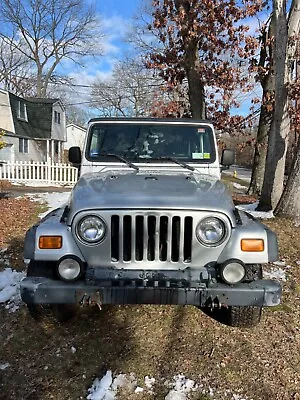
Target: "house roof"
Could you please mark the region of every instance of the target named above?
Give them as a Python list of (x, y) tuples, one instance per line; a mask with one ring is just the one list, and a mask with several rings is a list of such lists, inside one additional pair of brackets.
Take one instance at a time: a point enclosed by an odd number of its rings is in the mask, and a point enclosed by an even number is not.
[(26, 97), (25, 99), (28, 101), (35, 103), (46, 104), (51, 104), (55, 103), (59, 101), (59, 99), (42, 98), (36, 98), (38, 97), (30, 98)]
[(86, 128), (83, 127), (79, 125), (72, 123), (68, 123), (70, 124), (67, 124), (66, 128), (73, 127), (74, 127), (85, 132), (86, 132)]
[[(52, 109), (54, 103), (61, 102), (57, 99), (49, 99), (33, 98), (27, 99), (21, 98), (11, 93), (9, 93), (10, 102), (12, 115), (14, 123), (15, 128), (15, 132), (19, 135), (24, 137), (40, 139), (51, 139), (52, 115), (53, 111)], [(19, 101), (26, 103), (27, 121), (18, 118), (18, 113)]]

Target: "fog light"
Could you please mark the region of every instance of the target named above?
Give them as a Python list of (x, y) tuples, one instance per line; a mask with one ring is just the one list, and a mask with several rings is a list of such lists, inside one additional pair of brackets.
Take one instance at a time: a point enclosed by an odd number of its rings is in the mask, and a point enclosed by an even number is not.
[(245, 267), (240, 261), (236, 260), (230, 260), (221, 266), (221, 276), (224, 281), (229, 284), (235, 284), (240, 282), (244, 279), (246, 271), (245, 272)]
[(60, 278), (66, 281), (72, 281), (77, 280), (80, 276), (82, 272), (82, 266), (80, 262), (73, 258), (63, 258), (59, 263), (57, 267), (57, 272)]

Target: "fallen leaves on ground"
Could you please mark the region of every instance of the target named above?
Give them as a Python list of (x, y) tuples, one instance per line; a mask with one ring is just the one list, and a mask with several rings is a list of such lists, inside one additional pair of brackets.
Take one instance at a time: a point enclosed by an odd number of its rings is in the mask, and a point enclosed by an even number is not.
[[(187, 377), (214, 389), (214, 399), (231, 399), (230, 393), (235, 393), (242, 398), (258, 400), (287, 400), (299, 398), (300, 388), (300, 275), (299, 271), (300, 253), (300, 228), (296, 228), (290, 220), (276, 218), (265, 223), (278, 233), (281, 259), (290, 267), (287, 271), (287, 280), (283, 285), (283, 300), (281, 306), (265, 309), (261, 324), (250, 331), (226, 327), (214, 321), (194, 307), (166, 306), (105, 306), (101, 312), (96, 308), (82, 309), (74, 319), (64, 324), (59, 324), (50, 318), (38, 323), (30, 317), (25, 307), (13, 314), (9, 314), (4, 308), (0, 308), (1, 330), (1, 363), (10, 365), (1, 373), (0, 388), (0, 399), (10, 400), (17, 399), (43, 400), (54, 399), (63, 400), (85, 398), (95, 378), (104, 376), (107, 370), (128, 375), (133, 371), (141, 385), (146, 375), (172, 380), (173, 375), (181, 373)], [(16, 237), (22, 243), (25, 231), (35, 217), (37, 205), (25, 199), (0, 200), (1, 220), (0, 235), (2, 246), (12, 243)], [(148, 399), (163, 400), (169, 389), (158, 385), (155, 389), (155, 395), (127, 394), (123, 400)], [(15, 249), (17, 257), (22, 258), (21, 246)]]

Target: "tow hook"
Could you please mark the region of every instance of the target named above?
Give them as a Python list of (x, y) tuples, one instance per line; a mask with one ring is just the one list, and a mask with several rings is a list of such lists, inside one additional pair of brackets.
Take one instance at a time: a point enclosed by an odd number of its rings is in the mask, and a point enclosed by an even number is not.
[(214, 309), (220, 309), (222, 308), (222, 304), (219, 299), (217, 295), (214, 299), (211, 297), (209, 298), (208, 303), (208, 307), (210, 307), (211, 311)]
[(97, 291), (91, 294), (84, 293), (79, 302), (80, 305), (83, 306), (88, 306), (97, 305), (100, 311), (102, 310), (102, 304), (101, 295), (99, 291)]

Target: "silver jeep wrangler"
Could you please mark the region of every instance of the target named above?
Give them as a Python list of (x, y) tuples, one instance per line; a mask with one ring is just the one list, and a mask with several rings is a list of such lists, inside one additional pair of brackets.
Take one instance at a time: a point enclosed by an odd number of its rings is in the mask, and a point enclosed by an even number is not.
[[(278, 254), (277, 241), (274, 233), (247, 214), (236, 209), (224, 185), (220, 180), (220, 165), (213, 126), (206, 121), (141, 119), (92, 119), (89, 124), (83, 153), (77, 146), (70, 149), (69, 160), (80, 169), (80, 178), (71, 193), (69, 204), (50, 213), (26, 233), (24, 258), (29, 260), (27, 276), (21, 283), (21, 296), (33, 315), (37, 316), (47, 308), (55, 309), (60, 320), (71, 317), (79, 305), (97, 304), (100, 308), (106, 304), (159, 304), (194, 305), (219, 321), (231, 326), (248, 327), (256, 325), (260, 321), (262, 306), (276, 306), (280, 303), (281, 287), (276, 281), (262, 280), (262, 264), (277, 260)], [(222, 150), (221, 167), (226, 168), (234, 162), (234, 150)]]

